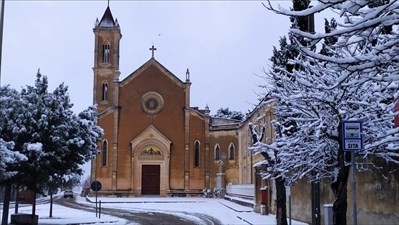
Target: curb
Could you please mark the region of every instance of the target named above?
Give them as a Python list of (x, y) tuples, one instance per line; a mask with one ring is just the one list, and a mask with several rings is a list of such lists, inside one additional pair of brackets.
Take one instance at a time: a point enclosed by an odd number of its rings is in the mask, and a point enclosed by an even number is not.
[(78, 225), (93, 224), (103, 224), (107, 223), (105, 224), (112, 223), (117, 223), (118, 221), (99, 221), (95, 222), (91, 222), (77, 223), (69, 223), (65, 225)]
[(253, 224), (239, 216), (236, 217), (243, 221), (251, 225), (253, 225)]
[[(111, 201), (113, 202), (105, 201), (101, 201), (101, 203), (201, 203), (206, 201), (188, 201), (190, 200), (184, 201), (150, 201), (146, 200), (148, 201)], [(91, 200), (87, 197), (86, 196), (86, 201), (91, 203), (95, 203), (96, 202)]]

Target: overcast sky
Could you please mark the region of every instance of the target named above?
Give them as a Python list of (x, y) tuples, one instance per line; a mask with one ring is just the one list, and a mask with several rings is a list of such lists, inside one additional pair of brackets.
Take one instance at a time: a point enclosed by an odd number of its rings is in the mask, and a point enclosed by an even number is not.
[[(261, 1), (184, 1), (116, 1), (110, 0), (110, 8), (113, 16), (118, 19), (122, 33), (120, 62), (121, 80), (131, 73), (151, 58), (150, 48), (153, 43), (157, 49), (154, 57), (184, 82), (186, 69), (189, 68), (191, 73), (191, 105), (203, 108), (208, 104), (213, 115), (219, 107), (228, 107), (232, 110), (245, 113), (258, 103), (257, 92), (263, 91), (257, 86), (266, 82), (257, 75), (263, 75), (263, 69), (269, 66), (273, 45), (278, 45), (279, 37), (287, 34), (290, 24), (289, 19), (275, 14), (263, 7)], [(94, 39), (93, 29), (96, 18), (101, 19), (107, 6), (107, 0), (102, 1), (6, 1), (5, 8), (1, 85), (9, 84), (16, 89), (26, 85), (33, 85), (37, 69), (40, 68), (41, 73), (48, 76), (51, 91), (62, 82), (69, 86), (69, 93), (76, 112), (81, 111), (93, 103), (92, 91), (93, 87)], [(291, 1), (273, 1), (274, 4), (288, 7), (292, 5)]]

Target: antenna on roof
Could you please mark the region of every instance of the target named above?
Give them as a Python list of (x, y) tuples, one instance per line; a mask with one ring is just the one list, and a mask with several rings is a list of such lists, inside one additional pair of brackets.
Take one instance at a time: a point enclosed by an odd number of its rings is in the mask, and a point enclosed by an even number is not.
[(109, 8), (109, 4), (110, 0), (108, 0), (108, 6)]

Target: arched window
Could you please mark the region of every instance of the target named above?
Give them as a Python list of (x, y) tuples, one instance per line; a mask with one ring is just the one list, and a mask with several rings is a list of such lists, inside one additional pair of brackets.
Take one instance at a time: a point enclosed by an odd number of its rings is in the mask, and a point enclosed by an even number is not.
[(231, 143), (229, 147), (229, 160), (234, 160), (235, 158), (235, 147), (233, 143)]
[(214, 151), (215, 155), (214, 153), (214, 159), (216, 160), (220, 160), (221, 159), (220, 155), (221, 157), (221, 153), (220, 150), (221, 152), (219, 144), (216, 144)]
[(103, 45), (103, 63), (110, 63), (110, 45), (108, 41), (106, 41)]
[(104, 82), (102, 85), (102, 99), (103, 101), (108, 99), (108, 84)]
[(194, 147), (194, 167), (200, 167), (200, 144), (198, 140), (196, 142), (195, 140)]
[(102, 144), (102, 153), (101, 151), (102, 157), (102, 166), (106, 166), (107, 164), (107, 159), (108, 147), (108, 143), (105, 139)]

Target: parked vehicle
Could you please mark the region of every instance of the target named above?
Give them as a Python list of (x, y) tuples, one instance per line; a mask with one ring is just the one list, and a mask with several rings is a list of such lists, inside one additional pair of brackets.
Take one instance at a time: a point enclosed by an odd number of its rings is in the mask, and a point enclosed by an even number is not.
[(65, 200), (67, 198), (73, 198), (73, 194), (72, 190), (68, 190), (64, 191), (64, 196)]

